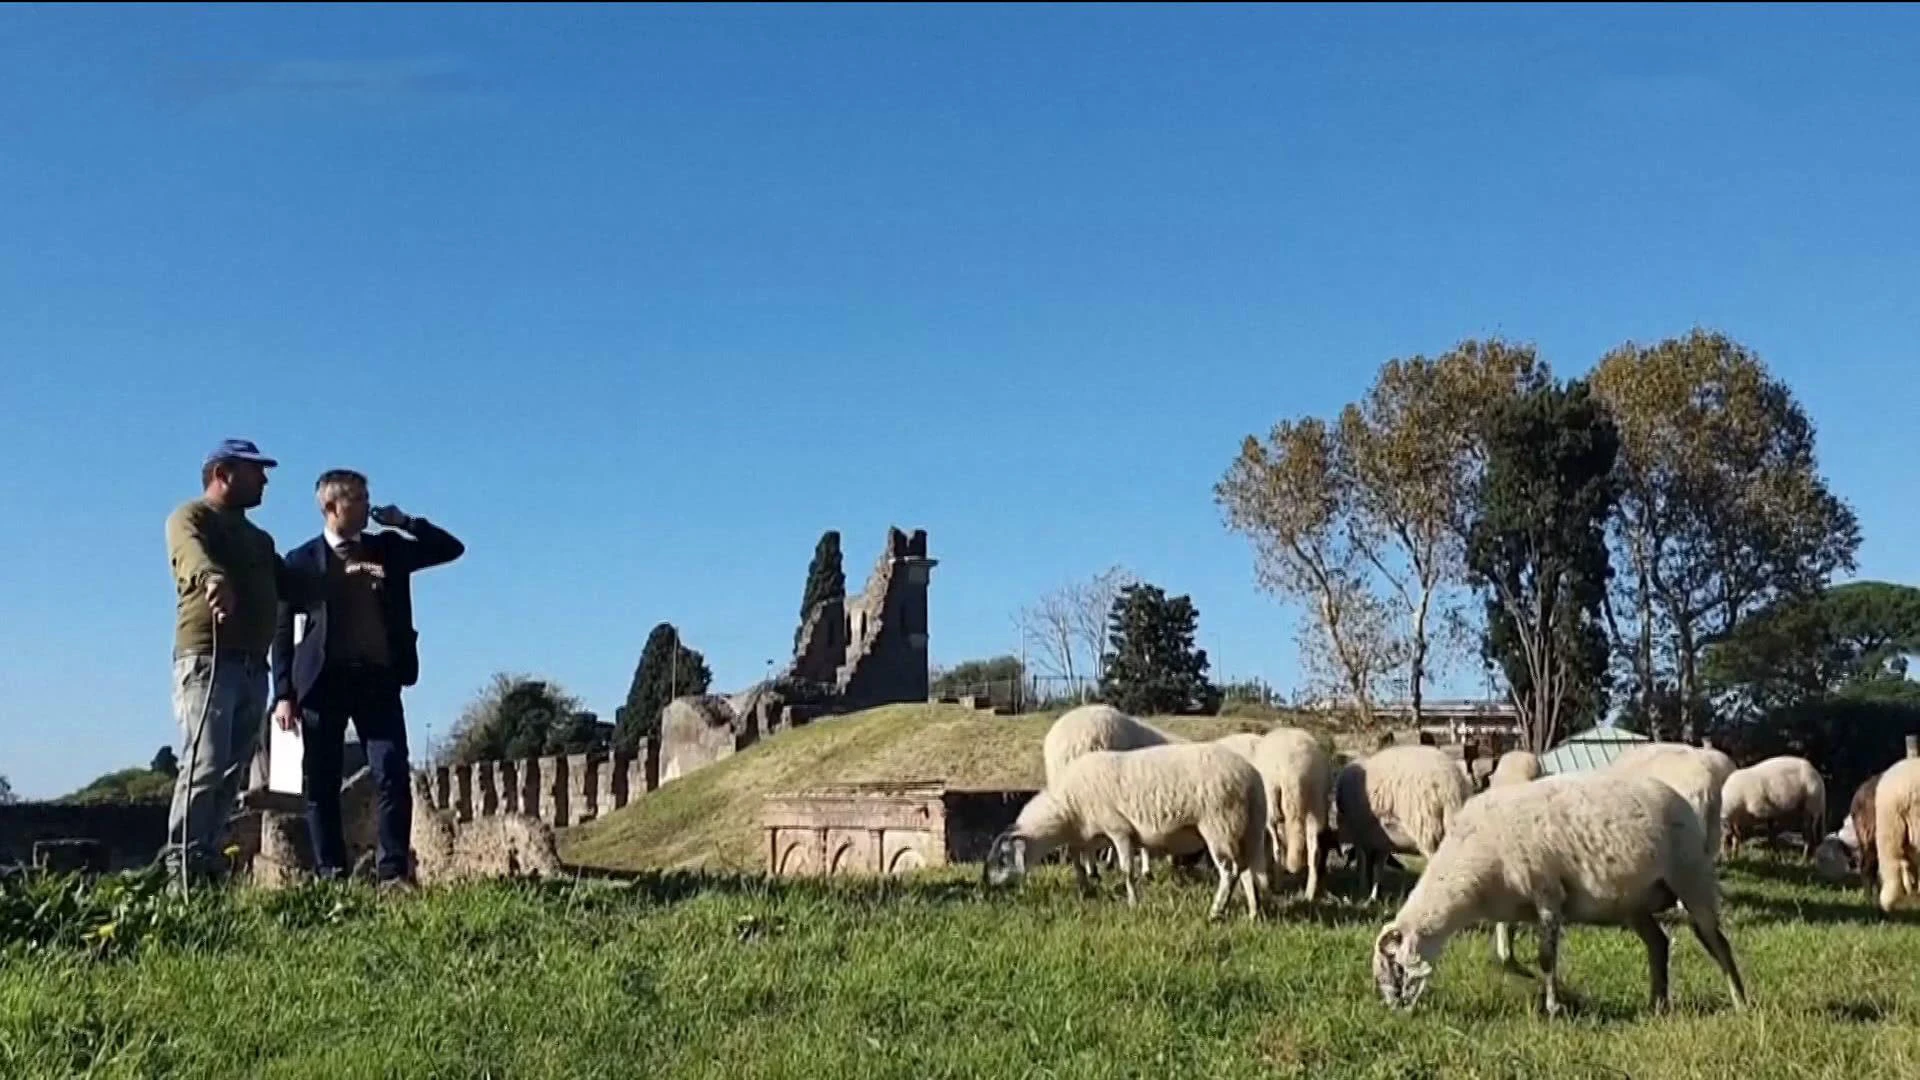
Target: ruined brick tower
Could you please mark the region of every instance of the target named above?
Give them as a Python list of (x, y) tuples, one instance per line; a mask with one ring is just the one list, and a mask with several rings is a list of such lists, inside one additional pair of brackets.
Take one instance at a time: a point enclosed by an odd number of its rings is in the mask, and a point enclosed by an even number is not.
[(927, 557), (925, 530), (916, 530), (910, 535), (890, 527), (885, 548), (861, 594), (819, 604), (808, 614), (790, 671), (804, 680), (834, 688), (839, 709), (851, 711), (891, 703), (926, 702), (929, 692), (928, 625), (930, 570), (938, 561)]

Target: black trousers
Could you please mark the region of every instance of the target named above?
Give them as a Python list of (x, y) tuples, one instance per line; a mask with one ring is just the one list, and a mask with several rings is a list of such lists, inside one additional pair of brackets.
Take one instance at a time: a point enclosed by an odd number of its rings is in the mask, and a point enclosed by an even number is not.
[(317, 715), (303, 726), (303, 772), (309, 829), (318, 876), (344, 877), (350, 869), (346, 855), (341, 808), (342, 760), (346, 724), (351, 720), (365, 749), (376, 792), (377, 873), (382, 880), (409, 877), (412, 798), (406, 729), (399, 684), (388, 668), (344, 665), (325, 668), (307, 706)]

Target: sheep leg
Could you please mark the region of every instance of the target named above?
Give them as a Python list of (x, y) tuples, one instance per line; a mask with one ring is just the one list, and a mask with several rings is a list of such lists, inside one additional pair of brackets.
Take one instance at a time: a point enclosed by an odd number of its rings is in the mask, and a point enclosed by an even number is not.
[(1232, 884), (1240, 872), (1232, 859), (1216, 851), (1212, 853), (1218, 876), (1216, 892), (1208, 915), (1209, 921), (1221, 919), (1231, 894)]
[(1691, 905), (1685, 909), (1695, 936), (1720, 968), (1728, 980), (1731, 997), (1736, 1010), (1743, 1011), (1746, 1006), (1746, 992), (1730, 944), (1719, 927), (1717, 913), (1711, 906), (1704, 906), (1697, 912)]
[(1669, 938), (1651, 911), (1643, 911), (1635, 914), (1627, 924), (1642, 940), (1647, 950), (1649, 966), (1651, 1008), (1657, 1013), (1667, 1011), (1670, 1006), (1669, 982), (1670, 954)]
[(1494, 923), (1494, 941), (1496, 956), (1502, 967), (1515, 971), (1524, 971), (1514, 955), (1512, 939), (1513, 931), (1512, 924), (1504, 921)]
[(1136, 878), (1141, 869), (1134, 859), (1135, 850), (1129, 837), (1115, 834), (1108, 837), (1114, 848), (1117, 865), (1122, 869), (1126, 895), (1129, 906), (1138, 906), (1138, 891), (1136, 885)]
[(1260, 917), (1259, 904), (1260, 898), (1254, 872), (1250, 869), (1243, 869), (1241, 875), (1243, 889), (1248, 905), (1248, 911), (1249, 919), (1256, 920)]
[(1558, 912), (1543, 910), (1539, 916), (1539, 964), (1544, 984), (1545, 1008), (1549, 1016), (1558, 1016), (1563, 1010), (1559, 997), (1556, 969), (1558, 949), (1561, 932), (1561, 921)]
[(1320, 831), (1316, 822), (1310, 819), (1306, 824), (1307, 863), (1304, 895), (1307, 900), (1312, 901), (1318, 899), (1320, 882), (1319, 877), (1325, 858), (1321, 848)]

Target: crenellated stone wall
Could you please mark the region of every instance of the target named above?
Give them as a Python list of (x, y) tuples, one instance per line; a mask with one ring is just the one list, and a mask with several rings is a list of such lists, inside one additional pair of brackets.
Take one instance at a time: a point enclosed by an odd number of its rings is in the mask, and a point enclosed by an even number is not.
[(604, 816), (659, 786), (658, 743), (649, 739), (639, 753), (591, 753), (493, 761), (439, 767), (428, 771), (428, 784), (434, 808), (451, 811), (460, 823), (512, 812), (531, 816), (555, 828), (565, 828)]

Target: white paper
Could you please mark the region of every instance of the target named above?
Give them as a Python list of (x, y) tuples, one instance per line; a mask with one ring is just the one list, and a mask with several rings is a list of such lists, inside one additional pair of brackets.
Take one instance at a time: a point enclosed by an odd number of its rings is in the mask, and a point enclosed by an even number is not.
[[(303, 794), (302, 765), (303, 744), (298, 732), (285, 731), (276, 723), (270, 723), (268, 741), (268, 769), (267, 788), (272, 791), (293, 794)], [(296, 647), (303, 640), (307, 626), (306, 613), (294, 613), (293, 635)]]

